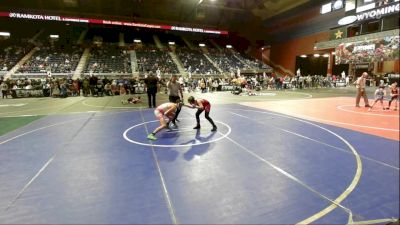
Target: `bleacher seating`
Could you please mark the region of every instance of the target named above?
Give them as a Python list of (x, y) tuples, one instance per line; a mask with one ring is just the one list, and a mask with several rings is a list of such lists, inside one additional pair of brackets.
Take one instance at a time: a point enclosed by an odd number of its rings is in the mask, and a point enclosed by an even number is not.
[(225, 50), (209, 49), (208, 51), (210, 57), (213, 61), (222, 71), (226, 73), (235, 72), (239, 69), (241, 70), (248, 69), (248, 66), (235, 57), (234, 56), (230, 50)]
[(19, 69), (16, 73), (47, 73), (49, 70), (52, 73), (71, 73), (75, 70), (83, 51), (80, 47), (72, 45), (65, 45), (48, 41), (39, 43), (39, 50), (23, 65)]
[(252, 68), (255, 69), (263, 69), (270, 70), (271, 68), (271, 67), (264, 63), (259, 60), (255, 59), (243, 54), (236, 53), (236, 56), (239, 58)]
[(162, 50), (158, 49), (155, 47), (146, 47), (148, 48), (143, 48), (137, 49), (136, 53), (138, 62), (139, 71), (141, 72), (145, 72), (149, 70), (155, 72), (159, 69), (161, 73), (166, 74), (176, 74), (178, 73), (178, 69), (176, 65), (173, 61), (171, 57), (168, 53), (168, 50)]
[(126, 74), (132, 72), (131, 66), (130, 55), (128, 51), (121, 49), (116, 45), (112, 44), (107, 44), (103, 43), (100, 47), (95, 46), (91, 49), (90, 56), (86, 65), (84, 72), (87, 73), (122, 73)]
[[(155, 72), (159, 71), (163, 74), (179, 74), (178, 68), (168, 51), (174, 51), (186, 71), (194, 75), (218, 75), (222, 73), (227, 74), (241, 70), (273, 70), (269, 66), (256, 59), (251, 58), (232, 49), (227, 49), (220, 43), (229, 43), (228, 39), (218, 43), (218, 38), (214, 37), (212, 42), (206, 37), (186, 36), (184, 42), (179, 33), (168, 33), (137, 30), (131, 31), (115, 29), (108, 29), (98, 28), (89, 30), (85, 39), (88, 41), (79, 46), (75, 45), (80, 33), (73, 34), (67, 32), (61, 33), (59, 41), (49, 39), (49, 33), (43, 33), (33, 44), (28, 44), (27, 39), (23, 42), (0, 41), (0, 74), (4, 74), (14, 66), (36, 45), (40, 49), (18, 69), (15, 75), (33, 76), (39, 74), (45, 74), (49, 72), (60, 75), (71, 75), (75, 70), (77, 66), (85, 48), (90, 47), (90, 53), (83, 70), (83, 74), (132, 74), (130, 50), (135, 50), (139, 74), (149, 71)], [(155, 46), (153, 35), (157, 35), (160, 42), (166, 48), (162, 49)], [(123, 42), (118, 33), (124, 33), (125, 45), (121, 45)], [(187, 41), (191, 42), (196, 49), (186, 47)], [(198, 43), (206, 43), (206, 48), (197, 48)], [(175, 41), (175, 46), (168, 46), (168, 41)], [(133, 43), (133, 39), (140, 39), (142, 43)], [(97, 44), (93, 44), (93, 40), (97, 40)]]
[(19, 60), (33, 48), (33, 44), (28, 43), (28, 39), (21, 39), (19, 40), (8, 40), (0, 42), (0, 71), (8, 71), (19, 62)]
[(218, 74), (218, 70), (213, 66), (203, 54), (201, 50), (197, 49), (192, 50), (188, 48), (184, 47), (177, 49), (176, 53), (186, 71), (187, 71), (193, 74)]

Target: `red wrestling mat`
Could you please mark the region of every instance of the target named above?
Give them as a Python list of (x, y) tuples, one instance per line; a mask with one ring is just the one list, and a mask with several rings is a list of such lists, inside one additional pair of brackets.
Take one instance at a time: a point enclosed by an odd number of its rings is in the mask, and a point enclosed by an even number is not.
[[(312, 99), (279, 101), (261, 102), (241, 103), (243, 105), (272, 111), (305, 119), (332, 125), (354, 130), (365, 133), (379, 136), (395, 140), (400, 140), (399, 133), (399, 111), (394, 111), (394, 106), (393, 102), (390, 110), (383, 110), (378, 101), (371, 111), (363, 106), (363, 100), (360, 101), (361, 108), (355, 108), (355, 98), (347, 97), (339, 97), (337, 98), (330, 98)], [(388, 102), (384, 100), (384, 106), (388, 107)], [(371, 99), (370, 104), (371, 106), (373, 102)]]

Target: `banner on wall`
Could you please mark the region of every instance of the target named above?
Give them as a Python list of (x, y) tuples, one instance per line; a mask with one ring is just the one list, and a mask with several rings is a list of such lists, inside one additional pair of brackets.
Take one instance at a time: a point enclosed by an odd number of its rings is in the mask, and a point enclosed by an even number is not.
[(81, 23), (98, 24), (115, 25), (122, 26), (137, 27), (157, 29), (170, 30), (182, 31), (200, 33), (214, 34), (223, 35), (228, 35), (228, 31), (220, 30), (206, 29), (200, 28), (184, 27), (168, 25), (153, 24), (141, 23), (125, 21), (116, 21), (100, 19), (85, 18), (81, 18), (65, 16), (56, 15), (36, 14), (23, 13), (13, 12), (0, 12), (0, 17), (6, 17), (19, 19), (42, 20), (52, 21), (69, 22)]
[(388, 37), (368, 40), (359, 42), (355, 42), (343, 43), (339, 45), (336, 49), (335, 54), (335, 64), (355, 64), (377, 62), (386, 61), (390, 61), (399, 59), (399, 36), (390, 36)]

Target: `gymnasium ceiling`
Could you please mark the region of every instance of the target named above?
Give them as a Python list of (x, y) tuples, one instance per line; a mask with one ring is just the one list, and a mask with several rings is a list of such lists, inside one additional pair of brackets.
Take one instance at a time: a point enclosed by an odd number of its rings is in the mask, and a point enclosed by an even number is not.
[(2, 0), (0, 6), (0, 10), (5, 11), (36, 12), (61, 15), (71, 15), (85, 17), (92, 17), (97, 18), (107, 16), (111, 18), (120, 19), (131, 20), (139, 22), (166, 23), (176, 25), (195, 25), (203, 27), (221, 29), (232, 31), (237, 31), (242, 30), (247, 27), (250, 22), (253, 26), (262, 26), (268, 19), (273, 18), (292, 9), (301, 7), (312, 0)]

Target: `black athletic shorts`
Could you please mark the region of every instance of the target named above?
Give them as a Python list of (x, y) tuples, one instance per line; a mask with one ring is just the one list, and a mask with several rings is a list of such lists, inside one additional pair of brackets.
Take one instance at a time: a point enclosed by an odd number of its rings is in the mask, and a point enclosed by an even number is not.
[(176, 103), (177, 100), (180, 100), (180, 97), (178, 96), (169, 96), (169, 101), (173, 103)]

